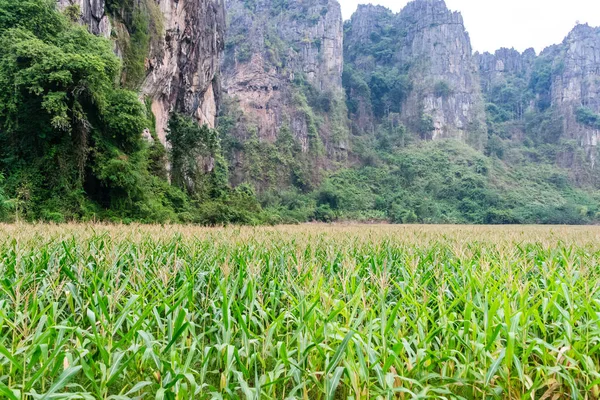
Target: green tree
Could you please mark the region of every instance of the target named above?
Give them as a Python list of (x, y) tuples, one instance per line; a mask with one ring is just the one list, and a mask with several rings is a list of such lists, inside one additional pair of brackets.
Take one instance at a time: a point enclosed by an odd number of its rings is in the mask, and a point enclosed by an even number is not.
[(600, 114), (595, 112), (591, 109), (587, 107), (582, 106), (576, 109), (576, 114), (577, 122), (591, 128), (596, 129), (600, 129)]
[(4, 177), (1, 173), (0, 176), (0, 220), (4, 220), (8, 215), (10, 202), (8, 200), (5, 194), (3, 186), (4, 182)]
[(146, 219), (161, 213), (168, 200), (157, 200), (156, 196), (165, 194), (168, 189), (164, 184), (158, 184), (148, 171), (147, 145), (141, 140), (141, 132), (151, 125), (145, 108), (134, 93), (119, 88), (116, 84), (121, 65), (109, 41), (92, 35), (83, 27), (71, 22), (56, 10), (55, 2), (47, 0), (0, 1), (0, 170), (6, 177), (6, 189), (11, 197), (19, 200), (19, 214), (31, 219), (44, 218), (55, 220), (82, 218), (102, 214), (132, 218)]
[(218, 132), (206, 125), (200, 126), (192, 119), (179, 114), (174, 114), (169, 121), (169, 131), (167, 138), (171, 144), (172, 182), (177, 186), (188, 191), (188, 193), (200, 198), (206, 197), (217, 198), (225, 193), (228, 183), (227, 165), (222, 154)]

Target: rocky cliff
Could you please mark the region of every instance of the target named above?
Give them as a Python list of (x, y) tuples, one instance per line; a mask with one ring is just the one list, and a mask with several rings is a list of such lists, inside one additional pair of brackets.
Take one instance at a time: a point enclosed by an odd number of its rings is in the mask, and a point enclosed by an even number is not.
[(489, 93), (493, 88), (503, 84), (515, 77), (519, 77), (528, 80), (530, 79), (534, 66), (537, 55), (533, 47), (521, 53), (514, 49), (503, 48), (498, 50), (493, 54), (486, 52), (482, 54), (476, 53), (475, 57), (478, 64), (482, 90), (485, 93)]
[[(215, 127), (221, 99), (225, 102), (219, 121), (231, 165), (233, 184), (251, 181), (260, 189), (292, 184), (307, 189), (319, 182), (322, 172), (345, 163), (350, 146), (349, 126), (362, 141), (355, 147), (368, 146), (370, 140), (384, 136), (402, 136), (402, 145), (407, 140), (459, 139), (481, 150), (488, 137), (537, 144), (575, 143), (592, 165), (596, 164), (600, 131), (600, 29), (579, 24), (562, 43), (550, 47), (537, 56), (533, 48), (522, 53), (504, 48), (493, 53), (474, 54), (460, 13), (449, 10), (443, 0), (413, 0), (398, 14), (380, 6), (362, 5), (344, 26), (337, 0), (131, 0), (117, 2), (101, 0), (57, 0), (60, 7), (74, 7), (93, 33), (114, 39), (117, 52), (124, 60), (124, 82), (150, 100), (159, 139), (166, 144), (166, 126), (173, 110), (193, 116), (200, 123)], [(572, 160), (561, 165), (581, 165)]]
[(469, 36), (465, 29), (461, 13), (449, 11), (443, 0), (418, 0), (408, 4), (399, 16), (405, 34), (403, 43), (398, 53), (399, 62), (410, 65), (410, 73), (415, 85), (406, 102), (403, 113), (407, 121), (417, 121), (423, 114), (432, 116), (433, 120), (432, 138), (457, 138), (470, 141), (475, 144), (482, 140), (485, 129), (484, 111), (476, 68), (472, 54), (472, 49)]
[(109, 17), (106, 13), (105, 0), (57, 0), (59, 8), (76, 7), (80, 13), (80, 19), (81, 23), (88, 25), (91, 32), (97, 35), (100, 35), (109, 38), (112, 29)]
[[(347, 118), (342, 86), (343, 52), (343, 26), (340, 5), (334, 0), (281, 1), (261, 0), (252, 1), (238, 0), (227, 0), (228, 28), (226, 50), (222, 65), (223, 88), (229, 100), (229, 116), (238, 113), (235, 121), (226, 129), (229, 136), (239, 144), (230, 154), (234, 165), (234, 180), (261, 180), (256, 184), (261, 187), (292, 180), (313, 181), (318, 179), (319, 171), (345, 157), (347, 142)], [(279, 144), (289, 132), (291, 153), (284, 161), (281, 154), (284, 150), (280, 146), (274, 149), (281, 161), (273, 179), (264, 179), (251, 172), (251, 164), (260, 163), (261, 154), (252, 159), (249, 151), (250, 141), (256, 141), (264, 154), (269, 145)], [(295, 176), (300, 168), (304, 170), (304, 177)], [(295, 165), (293, 172), (290, 163)], [(263, 171), (267, 176), (272, 173)]]
[[(443, 0), (415, 0), (407, 5), (400, 13), (394, 14), (381, 7), (361, 6), (353, 16), (346, 29), (345, 56), (350, 68), (362, 73), (362, 79), (371, 87), (371, 96), (377, 97), (373, 90), (380, 91), (379, 77), (370, 72), (379, 70), (381, 75), (391, 74), (404, 75), (408, 83), (394, 95), (394, 88), (388, 88), (390, 92), (389, 104), (385, 105), (383, 110), (373, 110), (376, 116), (389, 116), (390, 111), (397, 111), (406, 126), (428, 139), (455, 138), (474, 143), (478, 148), (485, 137), (484, 109), (475, 60), (473, 56), (469, 35), (466, 31), (460, 13), (450, 11)], [(397, 102), (401, 103), (399, 109), (393, 110)], [(388, 79), (388, 87), (393, 79)]]
[(564, 133), (567, 138), (574, 139), (585, 149), (594, 164), (597, 157), (597, 147), (600, 136), (600, 28), (593, 28), (587, 25), (578, 25), (567, 37), (561, 45), (549, 48), (541, 54), (552, 59), (552, 77), (551, 96), (552, 106), (563, 118)]
[(221, 53), (224, 47), (225, 21), (225, 8), (222, 0), (159, 0), (158, 4), (163, 17), (164, 35), (150, 51), (150, 58), (146, 61), (147, 75), (141, 87), (142, 93), (152, 99), (152, 109), (157, 122), (157, 133), (164, 142), (164, 129), (167, 124), (170, 112), (176, 111), (192, 116), (201, 124), (208, 124), (211, 128), (215, 127), (220, 94), (219, 71), (219, 64)]
[(529, 49), (521, 53), (513, 49), (502, 48), (493, 53), (475, 54), (479, 70), (482, 91), (486, 102), (486, 114), (488, 129), (488, 133), (490, 137), (498, 136), (507, 139), (522, 140), (525, 134), (525, 117), (540, 110), (536, 105), (536, 97), (547, 97), (539, 90), (535, 94), (532, 88), (532, 83), (539, 72), (539, 65), (537, 56), (534, 49)]
[(223, 0), (131, 0), (107, 3), (103, 0), (57, 0), (60, 7), (76, 6), (81, 14), (82, 23), (87, 24), (93, 33), (115, 39), (115, 50), (124, 60), (125, 68), (124, 83), (128, 86), (139, 90), (142, 96), (150, 99), (152, 111), (156, 119), (156, 132), (162, 143), (166, 145), (166, 130), (170, 114), (175, 111), (192, 116), (201, 124), (207, 124), (211, 127), (215, 126), (220, 95), (219, 72), (219, 63), (224, 44), (225, 22), (225, 10)]
[(550, 46), (537, 56), (533, 48), (521, 53), (513, 49), (501, 49), (493, 53), (477, 54), (481, 84), (488, 104), (487, 116), (490, 133), (512, 139), (524, 137), (537, 143), (553, 144), (563, 147), (559, 154), (559, 164), (581, 172), (585, 166), (576, 156), (577, 149), (569, 149), (569, 142), (574, 142), (585, 153), (584, 160), (591, 161), (591, 168), (595, 167), (598, 151), (597, 146), (600, 133), (600, 29), (578, 24), (561, 44)]

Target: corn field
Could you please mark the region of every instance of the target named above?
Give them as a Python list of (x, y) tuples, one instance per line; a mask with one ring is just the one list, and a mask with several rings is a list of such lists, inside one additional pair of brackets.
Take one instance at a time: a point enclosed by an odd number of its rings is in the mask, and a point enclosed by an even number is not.
[(547, 227), (339, 226), (312, 225), (271, 228), (199, 228), (167, 226), (0, 225), (0, 399), (366, 399), (599, 399), (600, 391), (600, 227)]

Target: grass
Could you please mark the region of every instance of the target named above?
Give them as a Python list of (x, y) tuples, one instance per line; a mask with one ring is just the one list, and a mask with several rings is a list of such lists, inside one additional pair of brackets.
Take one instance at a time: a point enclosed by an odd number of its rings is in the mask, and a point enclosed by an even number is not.
[(225, 228), (213, 229), (160, 226), (0, 225), (0, 398), (11, 399), (406, 399), (418, 398), (513, 399), (598, 399), (600, 379), (600, 227), (588, 227), (308, 226), (269, 228)]

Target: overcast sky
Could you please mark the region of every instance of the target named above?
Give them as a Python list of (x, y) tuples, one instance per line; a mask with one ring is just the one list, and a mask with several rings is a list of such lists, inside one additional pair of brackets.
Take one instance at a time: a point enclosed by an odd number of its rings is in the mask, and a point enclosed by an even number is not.
[[(455, 11), (460, 11), (464, 17), (466, 28), (469, 33), (475, 51), (488, 51), (492, 52), (501, 47), (513, 47), (520, 51), (533, 47), (538, 53), (546, 47), (553, 44), (560, 43), (571, 30), (577, 22), (600, 26), (600, 0), (445, 0), (448, 7)], [(383, 5), (397, 12), (410, 1), (406, 0), (339, 0), (345, 19), (349, 19), (359, 4), (370, 3)]]

